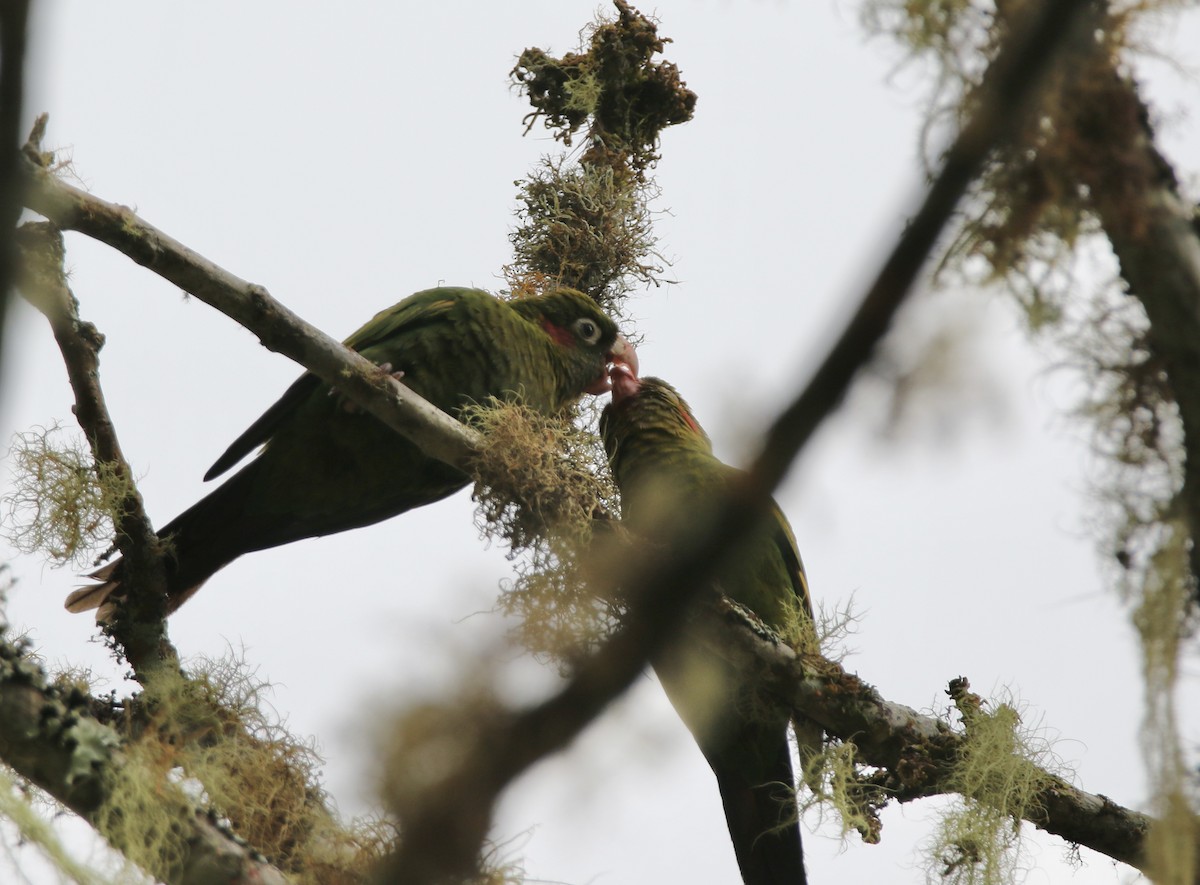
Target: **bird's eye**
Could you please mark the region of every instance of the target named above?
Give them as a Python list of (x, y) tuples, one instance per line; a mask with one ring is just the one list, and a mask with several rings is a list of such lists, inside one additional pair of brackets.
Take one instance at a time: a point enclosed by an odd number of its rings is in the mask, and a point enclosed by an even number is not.
[(592, 345), (597, 343), (601, 336), (601, 331), (599, 325), (594, 321), (585, 317), (576, 320), (573, 325), (573, 330), (585, 344)]

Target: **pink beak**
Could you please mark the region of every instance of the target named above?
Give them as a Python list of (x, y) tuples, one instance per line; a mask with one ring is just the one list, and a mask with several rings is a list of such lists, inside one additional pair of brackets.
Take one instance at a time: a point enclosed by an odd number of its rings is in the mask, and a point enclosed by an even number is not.
[(636, 352), (632, 345), (622, 335), (618, 335), (611, 349), (606, 355), (606, 362), (612, 364), (586, 389), (587, 393), (597, 395), (607, 392), (613, 388), (614, 381), (609, 381), (618, 377), (631, 377), (636, 381), (639, 366)]

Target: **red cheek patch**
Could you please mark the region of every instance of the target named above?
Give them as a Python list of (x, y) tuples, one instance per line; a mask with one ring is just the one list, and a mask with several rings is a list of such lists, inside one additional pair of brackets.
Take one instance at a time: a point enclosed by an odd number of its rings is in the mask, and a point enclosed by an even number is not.
[(574, 337), (568, 330), (554, 324), (548, 320), (543, 318), (541, 322), (542, 327), (552, 339), (562, 346), (569, 347), (574, 344)]

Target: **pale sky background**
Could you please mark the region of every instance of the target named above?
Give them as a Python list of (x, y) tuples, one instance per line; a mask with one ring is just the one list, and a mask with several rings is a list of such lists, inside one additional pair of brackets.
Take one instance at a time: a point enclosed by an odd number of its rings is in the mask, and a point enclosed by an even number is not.
[[(51, 112), (47, 145), (66, 148), (82, 181), (99, 197), (133, 206), (144, 218), (234, 273), (256, 283), (337, 338), (409, 293), (441, 283), (498, 288), (514, 206), (514, 182), (557, 145), (539, 128), (521, 138), (525, 105), (505, 76), (523, 47), (569, 51), (597, 5), (579, 0), (373, 4), (76, 2), (38, 4), (28, 114)], [(877, 439), (878, 401), (860, 394), (823, 430), (777, 497), (795, 527), (817, 600), (836, 607), (853, 597), (860, 620), (847, 665), (897, 703), (942, 712), (946, 682), (962, 674), (985, 696), (1011, 690), (1045, 728), (1082, 787), (1139, 808), (1148, 796), (1137, 744), (1142, 695), (1133, 633), (1095, 552), (1093, 477), (1084, 428), (1065, 417), (1077, 381), (1025, 341), (1018, 313), (1004, 297), (961, 291), (943, 299), (979, 331), (961, 375), (967, 395), (898, 443)], [(864, 38), (854, 3), (662, 1), (651, 7), (689, 86), (700, 93), (696, 119), (664, 137), (658, 230), (676, 285), (650, 291), (632, 302), (644, 373), (665, 376), (690, 400), (726, 461), (744, 462), (758, 432), (809, 373), (921, 193), (917, 138), (926, 83), (887, 40)], [(346, 817), (373, 807), (372, 730), (389, 711), (444, 691), (497, 645), (506, 625), (488, 610), (510, 568), (501, 550), (483, 547), (468, 494), (367, 529), (247, 556), (221, 572), (169, 622), (173, 640), (185, 656), (240, 651), (275, 688), (272, 703), (296, 734), (315, 736), (326, 759), (325, 784)], [(504, 797), (495, 833), (533, 880), (594, 885), (738, 882), (713, 777), (649, 675), (568, 752), (538, 767)], [(67, 253), (82, 314), (108, 336), (101, 369), (111, 411), (154, 521), (161, 525), (204, 493), (203, 471), (301, 370), (224, 317), (104, 246), (70, 234)], [(832, 825), (806, 820), (805, 844), (811, 883), (923, 882), (919, 849), (939, 802), (888, 809), (881, 845), (839, 844)], [(73, 427), (69, 390), (57, 350), (42, 318), (18, 303), (9, 324), (0, 428), (7, 434), (56, 421)], [(85, 663), (119, 680), (89, 620), (60, 608), (75, 576), (18, 556), (8, 614), (52, 663)], [(1158, 63), (1144, 68), (1168, 152), (1186, 177), (1197, 171), (1199, 84)], [(1023, 859), (1030, 885), (1132, 883), (1137, 874), (1087, 850), (1074, 866), (1061, 839), (1032, 836)], [(1200, 34), (1194, 13), (1162, 25), (1154, 40), (1186, 65), (1196, 63)], [(513, 695), (530, 696), (552, 684), (553, 670), (524, 660), (505, 670)], [(1181, 694), (1195, 697), (1197, 669), (1192, 655)]]

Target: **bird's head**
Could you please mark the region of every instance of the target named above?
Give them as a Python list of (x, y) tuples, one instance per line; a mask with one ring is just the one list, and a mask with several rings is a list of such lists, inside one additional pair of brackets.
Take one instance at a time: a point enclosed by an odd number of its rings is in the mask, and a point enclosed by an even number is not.
[(687, 403), (673, 386), (660, 378), (652, 377), (640, 378), (626, 366), (615, 363), (609, 373), (611, 377), (612, 400), (601, 415), (600, 432), (610, 459), (622, 443), (630, 438), (654, 435), (659, 443), (669, 442), (711, 452), (711, 442)]
[(588, 296), (576, 290), (561, 288), (541, 295), (517, 300), (511, 303), (516, 310), (539, 324), (555, 343), (572, 353), (592, 357), (599, 367), (597, 373), (584, 389), (586, 393), (601, 394), (611, 389), (610, 368), (622, 367), (635, 377), (638, 370), (637, 354), (632, 345), (620, 334), (614, 321)]

